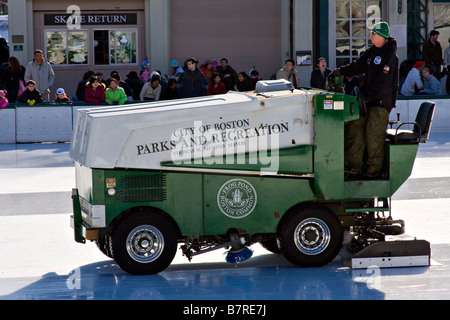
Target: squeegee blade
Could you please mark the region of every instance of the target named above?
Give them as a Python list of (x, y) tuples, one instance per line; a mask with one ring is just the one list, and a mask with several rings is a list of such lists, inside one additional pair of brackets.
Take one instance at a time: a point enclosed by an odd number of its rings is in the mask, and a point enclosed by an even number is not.
[(382, 268), (404, 267), (408, 267), (429, 266), (430, 256), (404, 256), (400, 257), (396, 257), (362, 258), (351, 258), (351, 269), (363, 269), (375, 266)]
[(353, 269), (366, 268), (373, 266), (377, 266), (381, 268), (404, 267), (429, 266), (430, 264), (431, 251), (429, 242), (424, 240), (404, 240), (400, 241), (381, 241), (372, 244), (355, 254), (346, 264)]

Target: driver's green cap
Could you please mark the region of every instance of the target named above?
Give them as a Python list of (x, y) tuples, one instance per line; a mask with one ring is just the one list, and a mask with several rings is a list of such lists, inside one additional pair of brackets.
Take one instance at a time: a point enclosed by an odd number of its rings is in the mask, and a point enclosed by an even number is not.
[(371, 30), (373, 31), (380, 36), (386, 39), (389, 37), (390, 32), (390, 28), (387, 22), (381, 21), (382, 22), (375, 23), (372, 28)]

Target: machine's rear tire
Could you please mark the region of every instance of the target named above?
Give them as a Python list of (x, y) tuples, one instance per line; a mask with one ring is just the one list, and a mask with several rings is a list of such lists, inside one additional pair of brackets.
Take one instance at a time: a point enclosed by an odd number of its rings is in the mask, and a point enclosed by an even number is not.
[(278, 230), (278, 236), (281, 253), (292, 263), (301, 267), (316, 267), (325, 265), (334, 259), (337, 255), (342, 245), (343, 239), (343, 229), (340, 221), (334, 213), (329, 209), (325, 207), (316, 205), (300, 206), (287, 214), (280, 223)]
[(167, 268), (172, 261), (176, 253), (177, 247), (177, 236), (176, 229), (170, 220), (157, 212), (149, 210), (131, 215), (125, 218), (116, 225), (111, 237), (111, 249), (114, 259), (119, 266), (128, 273), (141, 275), (148, 274), (155, 274)]

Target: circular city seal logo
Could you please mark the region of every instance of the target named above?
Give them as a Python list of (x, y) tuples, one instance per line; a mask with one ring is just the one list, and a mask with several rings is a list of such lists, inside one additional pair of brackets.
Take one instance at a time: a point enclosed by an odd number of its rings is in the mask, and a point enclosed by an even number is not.
[(218, 206), (222, 213), (230, 218), (237, 219), (243, 218), (250, 214), (255, 208), (257, 200), (257, 195), (255, 189), (248, 181), (241, 179), (232, 179), (223, 184), (219, 190), (217, 196), (217, 200)]

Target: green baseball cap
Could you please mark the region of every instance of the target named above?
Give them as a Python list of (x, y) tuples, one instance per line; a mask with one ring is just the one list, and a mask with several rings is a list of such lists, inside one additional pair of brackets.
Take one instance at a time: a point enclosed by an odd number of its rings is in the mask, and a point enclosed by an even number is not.
[(382, 21), (377, 23), (376, 23), (373, 25), (371, 30), (380, 36), (386, 39), (389, 37), (390, 32), (390, 28), (387, 22)]

